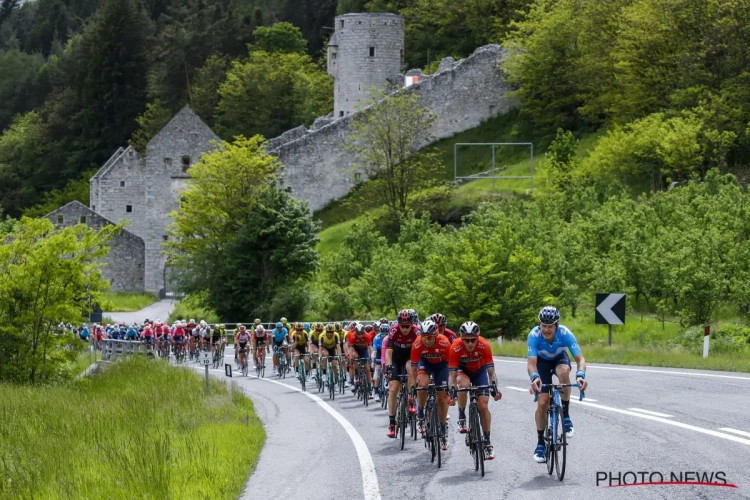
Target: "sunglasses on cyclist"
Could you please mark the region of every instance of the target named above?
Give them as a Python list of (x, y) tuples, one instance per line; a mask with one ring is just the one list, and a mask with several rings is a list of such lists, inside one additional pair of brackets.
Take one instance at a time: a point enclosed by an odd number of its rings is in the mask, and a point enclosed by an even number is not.
[(474, 343), (478, 341), (478, 337), (462, 337), (462, 341), (466, 343)]
[(399, 324), (399, 327), (402, 328), (409, 328), (413, 325), (409, 324)]

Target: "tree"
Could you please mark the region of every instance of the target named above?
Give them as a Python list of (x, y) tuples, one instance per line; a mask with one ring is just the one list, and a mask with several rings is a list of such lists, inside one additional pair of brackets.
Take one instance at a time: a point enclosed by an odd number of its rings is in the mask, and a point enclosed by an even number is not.
[(575, 157), (576, 142), (575, 138), (571, 132), (558, 129), (556, 137), (549, 146), (546, 156), (551, 173), (553, 184), (560, 189), (566, 187), (569, 183), (571, 173), (575, 167)]
[(260, 26), (252, 32), (256, 40), (253, 49), (273, 53), (292, 53), (305, 54), (307, 45), (307, 41), (303, 38), (301, 30), (289, 22), (274, 23), (271, 27)]
[(215, 123), (215, 114), (220, 99), (219, 90), (226, 79), (226, 74), (228, 66), (227, 58), (219, 54), (212, 54), (198, 71), (194, 80), (192, 88), (192, 109), (208, 126), (213, 127)]
[(389, 94), (387, 89), (372, 90), (369, 106), (353, 117), (346, 147), (357, 156), (351, 170), (364, 172), (373, 184), (381, 200), (385, 203), (394, 219), (398, 220), (409, 211), (409, 196), (416, 191), (427, 187), (442, 167), (441, 156), (436, 151), (424, 147), (434, 139), (430, 128), (437, 117), (430, 109), (419, 104), (419, 95), (409, 92)]
[(145, 155), (148, 142), (169, 122), (174, 115), (158, 98), (156, 101), (147, 104), (145, 110), (136, 120), (139, 127), (133, 134), (129, 142), (141, 155)]
[[(292, 198), (287, 190), (281, 190), (272, 185), (259, 189), (254, 195), (255, 203), (220, 256), (216, 277), (208, 284), (207, 303), (223, 318), (239, 320), (254, 317), (270, 317), (273, 309), (277, 309), (279, 301), (288, 305), (301, 303), (295, 289), (305, 289), (297, 278), (308, 278), (316, 269), (318, 255), (315, 249), (319, 225), (310, 218), (307, 204)], [(282, 294), (286, 300), (281, 300)]]
[(219, 89), (220, 100), (217, 110), (217, 130), (221, 136), (228, 137), (241, 134), (246, 135), (262, 134), (267, 137), (275, 137), (290, 129), (303, 124), (311, 125), (315, 118), (328, 114), (332, 110), (333, 82), (313, 61), (311, 57), (304, 54), (251, 50), (247, 58), (233, 63)]
[(0, 247), (0, 355), (3, 361), (0, 365), (0, 380), (21, 383), (43, 383), (64, 377), (65, 366), (75, 358), (77, 345), (73, 335), (58, 331), (56, 326), (62, 322), (77, 324), (88, 310), (89, 300), (109, 288), (102, 276), (100, 260), (108, 253), (107, 241), (119, 230), (120, 226), (108, 226), (96, 233), (82, 224), (57, 230), (49, 220), (23, 218), (6, 236)]
[(140, 6), (133, 0), (106, 0), (97, 12), (83, 36), (82, 43), (87, 62), (86, 72), (80, 94), (82, 109), (78, 119), (83, 131), (76, 141), (79, 149), (85, 151), (82, 159), (85, 168), (98, 167), (118, 147), (125, 144), (137, 127), (136, 119), (144, 111), (146, 104), (146, 75), (148, 71), (147, 51), (149, 44), (151, 27)]
[(264, 137), (256, 136), (249, 139), (239, 136), (233, 143), (221, 142), (215, 151), (204, 155), (190, 170), (190, 178), (187, 182), (187, 189), (181, 193), (179, 211), (172, 213), (173, 221), (168, 231), (172, 237), (167, 244), (172, 268), (177, 270), (179, 286), (187, 293), (197, 293), (207, 288), (215, 276), (218, 257), (233, 240), (236, 234), (253, 209), (258, 192), (272, 181), (281, 166), (276, 158), (265, 153)]

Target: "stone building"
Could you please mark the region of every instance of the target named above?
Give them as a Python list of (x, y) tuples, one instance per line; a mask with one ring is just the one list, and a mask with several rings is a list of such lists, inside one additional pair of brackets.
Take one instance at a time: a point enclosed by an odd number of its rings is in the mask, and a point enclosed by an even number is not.
[[(335, 18), (337, 22), (333, 48), (329, 47), (329, 71), (336, 76), (336, 100), (334, 116), (318, 118), (310, 129), (301, 125), (268, 142), (268, 152), (278, 157), (285, 166), (283, 173), (286, 184), (291, 187), (293, 196), (307, 202), (313, 211), (320, 209), (333, 200), (343, 197), (358, 183), (365, 180), (364, 175), (351, 171), (350, 166), (356, 162), (354, 156), (345, 146), (352, 120), (362, 111), (346, 114), (359, 94), (358, 79), (366, 77), (355, 70), (345, 71), (345, 66), (364, 64), (354, 56), (343, 57), (339, 54), (348, 54), (345, 43), (355, 43), (358, 51), (372, 43), (376, 48), (376, 54), (384, 55), (385, 51), (377, 52), (376, 41), (365, 41), (363, 46), (351, 33), (341, 37), (341, 20), (345, 29), (358, 19), (400, 19), (394, 15), (349, 14)], [(431, 108), (437, 115), (431, 132), (436, 139), (443, 139), (479, 125), (485, 120), (508, 111), (517, 104), (505, 95), (511, 89), (504, 79), (499, 66), (506, 54), (497, 44), (477, 48), (471, 56), (459, 61), (448, 58), (442, 60), (437, 72), (431, 75), (423, 75), (419, 72), (409, 72), (411, 85), (396, 92), (418, 93), (421, 105)], [(391, 66), (383, 63), (383, 67), (397, 68), (401, 63), (401, 53), (393, 49), (388, 52)], [(368, 39), (362, 32), (362, 40), (374, 40), (375, 35)], [(398, 26), (381, 26), (395, 31)], [(337, 67), (331, 70), (334, 59)], [(340, 80), (342, 92), (338, 92)], [(387, 73), (383, 70), (381, 77)]]
[[(133, 259), (123, 262), (107, 259), (108, 267), (117, 268), (108, 271), (113, 290), (143, 290), (155, 293), (162, 293), (169, 289), (166, 256), (162, 254), (162, 245), (169, 238), (166, 231), (171, 221), (169, 214), (178, 208), (179, 192), (185, 188), (190, 166), (198, 160), (202, 153), (210, 151), (214, 148), (212, 141), (219, 141), (219, 137), (186, 106), (148, 143), (144, 158), (133, 147), (119, 148), (115, 153), (90, 180), (90, 207), (84, 215), (81, 204), (76, 210), (88, 218), (79, 220), (91, 226), (94, 220), (118, 223), (127, 218), (129, 222), (126, 233), (141, 240), (142, 250), (132, 253)], [(65, 222), (66, 216), (75, 221), (75, 214), (66, 215), (65, 209), (72, 210), (69, 204), (48, 215), (55, 223), (60, 215)], [(133, 280), (121, 281), (120, 268), (131, 266), (130, 260), (134, 260), (132, 266)], [(141, 287), (134, 286), (139, 278)]]
[(367, 100), (371, 88), (380, 89), (388, 83), (400, 86), (403, 80), (401, 75), (404, 64), (404, 20), (400, 15), (381, 13), (355, 13), (336, 16), (335, 21), (335, 31), (329, 42), (327, 52), (328, 56), (327, 73), (335, 79), (333, 116), (337, 118), (350, 115)]
[[(119, 235), (113, 237), (110, 241), (110, 250), (105, 260), (102, 271), (103, 277), (110, 282), (112, 291), (139, 292), (144, 290), (145, 247), (143, 239), (124, 229)], [(73, 201), (45, 216), (48, 219), (59, 227), (67, 227), (82, 223), (97, 231), (113, 223), (77, 201)]]

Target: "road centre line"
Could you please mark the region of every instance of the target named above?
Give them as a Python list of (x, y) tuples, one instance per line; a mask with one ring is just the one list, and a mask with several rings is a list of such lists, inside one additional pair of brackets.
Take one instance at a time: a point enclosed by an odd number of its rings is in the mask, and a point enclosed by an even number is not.
[[(635, 368), (630, 368), (603, 366), (595, 364), (587, 364), (587, 369), (592, 368), (608, 370), (630, 371), (637, 372), (653, 373), (675, 375), (698, 376), (732, 379), (741, 380), (750, 382), (750, 377), (735, 376), (715, 374), (697, 373), (671, 371)], [(525, 364), (528, 362), (524, 361), (508, 360), (498, 359), (498, 357), (494, 357), (496, 362)]]
[(736, 434), (750, 438), (750, 432), (747, 432), (725, 427), (726, 428), (719, 428), (719, 430)]
[(579, 401), (571, 398), (572, 402), (582, 405), (603, 410), (654, 421), (713, 436), (743, 444), (750, 446), (750, 439), (745, 439), (735, 436), (707, 429), (660, 417), (645, 414), (592, 403), (585, 401)]
[[(250, 375), (248, 377), (282, 386), (299, 392), (313, 400), (340, 423), (350, 438), (356, 450), (360, 464), (364, 497), (365, 500), (381, 500), (381, 498), (377, 476), (373, 459), (363, 438), (349, 421), (342, 415), (319, 397), (308, 392), (303, 392), (301, 389), (288, 384), (273, 380)], [(213, 369), (211, 371), (223, 372), (223, 370)]]
[(628, 408), (628, 410), (646, 414), (664, 418), (670, 418), (674, 416), (662, 413), (636, 408)]

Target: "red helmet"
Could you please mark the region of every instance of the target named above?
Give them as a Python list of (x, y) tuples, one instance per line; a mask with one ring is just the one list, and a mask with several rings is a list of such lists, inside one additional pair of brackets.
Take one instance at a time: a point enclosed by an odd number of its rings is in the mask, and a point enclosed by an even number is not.
[(370, 333), (374, 331), (374, 329), (372, 325), (367, 325), (364, 329), (365, 332)]
[(411, 315), (409, 310), (405, 309), (401, 311), (400, 311), (397, 318), (399, 325), (408, 326), (412, 325)]
[(434, 313), (431, 318), (436, 324), (439, 327), (445, 327), (447, 321), (446, 316), (440, 313)]

